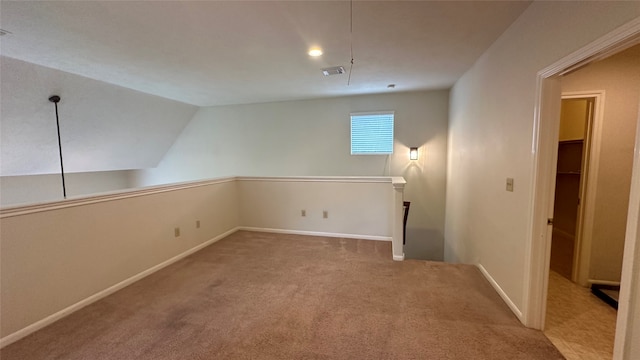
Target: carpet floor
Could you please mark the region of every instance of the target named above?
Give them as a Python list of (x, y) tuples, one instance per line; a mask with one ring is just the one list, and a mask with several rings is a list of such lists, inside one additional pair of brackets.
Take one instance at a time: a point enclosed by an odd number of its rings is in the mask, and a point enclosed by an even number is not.
[(2, 359), (339, 359), (565, 359), (541, 332), (524, 328), (475, 266), (413, 260), (395, 262), (391, 260), (391, 244), (386, 242), (247, 232), (240, 231), (43, 329), (1, 350)]

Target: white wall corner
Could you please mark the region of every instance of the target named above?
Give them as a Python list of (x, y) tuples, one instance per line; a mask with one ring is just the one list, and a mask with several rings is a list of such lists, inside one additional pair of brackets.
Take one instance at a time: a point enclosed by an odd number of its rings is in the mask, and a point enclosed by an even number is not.
[(523, 323), (523, 314), (522, 312), (509, 297), (506, 293), (489, 273), (480, 263), (476, 264), (476, 265), (484, 276), (507, 305), (517, 317)]

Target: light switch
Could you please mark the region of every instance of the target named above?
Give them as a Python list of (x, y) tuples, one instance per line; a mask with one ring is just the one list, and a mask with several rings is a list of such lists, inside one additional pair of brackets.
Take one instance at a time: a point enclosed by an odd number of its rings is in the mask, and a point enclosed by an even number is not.
[(506, 181), (506, 191), (513, 192), (514, 190), (514, 179), (512, 178), (507, 178)]

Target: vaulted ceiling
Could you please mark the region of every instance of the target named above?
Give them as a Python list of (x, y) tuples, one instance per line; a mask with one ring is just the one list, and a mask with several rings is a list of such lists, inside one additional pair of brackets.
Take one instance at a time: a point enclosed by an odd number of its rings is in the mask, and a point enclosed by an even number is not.
[[(0, 6), (0, 27), (10, 33), (0, 38), (0, 53), (2, 57), (2, 160), (1, 175), (52, 173), (55, 165), (38, 165), (38, 152), (57, 144), (49, 140), (38, 142), (32, 139), (51, 139), (50, 129), (37, 124), (49, 121), (51, 106), (45, 99), (54, 92), (67, 92), (61, 103), (80, 126), (66, 126), (64, 144), (69, 151), (82, 140), (86, 142), (75, 156), (86, 158), (71, 171), (114, 170), (155, 166), (199, 106), (250, 103), (401, 91), (449, 88), (526, 8), (530, 1), (328, 1), (1, 1)], [(352, 54), (354, 62), (348, 85), (349, 74), (324, 77), (320, 68), (342, 65), (349, 71)], [(306, 53), (311, 46), (320, 46), (325, 53), (316, 59)], [(388, 84), (396, 84), (395, 90), (387, 88)], [(165, 105), (152, 107), (147, 102)], [(125, 102), (127, 96), (138, 100)], [(149, 139), (137, 143), (134, 139)]]

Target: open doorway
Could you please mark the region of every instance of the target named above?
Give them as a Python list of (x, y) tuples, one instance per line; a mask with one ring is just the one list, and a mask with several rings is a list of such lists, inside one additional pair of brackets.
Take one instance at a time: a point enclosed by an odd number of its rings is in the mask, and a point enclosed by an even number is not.
[[(553, 176), (553, 185), (547, 185), (548, 200), (541, 202), (540, 214), (551, 214), (545, 233), (546, 241), (546, 270), (542, 271), (544, 286), (541, 308), (546, 309), (547, 325), (559, 325), (551, 316), (566, 315), (562, 330), (555, 333), (568, 336), (560, 341), (566, 347), (563, 352), (567, 358), (596, 358), (609, 359), (613, 356), (614, 336), (619, 336), (620, 345), (629, 340), (626, 325), (629, 309), (623, 309), (624, 315), (620, 317), (625, 324), (620, 324), (616, 333), (616, 311), (592, 295), (586, 287), (592, 284), (620, 285), (624, 255), (626, 264), (633, 263), (634, 252), (625, 251), (625, 234), (632, 244), (636, 244), (636, 234), (627, 230), (637, 228), (638, 216), (627, 216), (637, 201), (637, 188), (632, 192), (632, 171), (637, 178), (639, 168), (638, 159), (634, 160), (634, 146), (639, 143), (636, 134), (640, 104), (640, 46), (636, 45), (608, 53), (596, 62), (591, 59), (582, 63), (582, 67), (547, 82), (548, 94), (580, 90), (582, 94), (560, 104), (560, 98), (551, 112), (561, 113), (571, 106), (581, 109), (585, 126), (583, 139), (561, 139), (562, 125), (558, 122), (545, 124), (554, 128), (544, 129), (549, 153), (545, 154), (548, 168), (540, 172)], [(605, 109), (599, 132), (600, 139), (590, 144), (589, 138), (598, 127), (593, 116), (598, 105)], [(582, 293), (587, 300), (561, 300), (560, 311), (552, 303), (564, 293)], [(588, 300), (610, 313), (600, 319), (591, 308), (580, 308), (575, 305), (584, 305)], [(558, 233), (566, 238), (564, 263), (560, 264), (558, 249)], [(599, 103), (596, 98), (584, 95), (589, 89), (600, 89), (607, 100)], [(554, 106), (554, 100), (543, 99), (542, 104)], [(567, 285), (567, 291), (558, 291), (558, 283)], [(633, 275), (631, 265), (626, 265), (627, 277)], [(578, 320), (590, 320), (582, 329)], [(567, 198), (569, 205), (554, 204)], [(542, 329), (546, 319), (542, 312), (540, 322)], [(587, 161), (590, 155), (597, 162)], [(622, 290), (624, 297), (625, 285), (623, 281)], [(537, 189), (544, 189), (540, 182)], [(576, 88), (578, 81), (583, 87)], [(621, 350), (618, 344), (618, 357)]]
[(597, 359), (610, 359), (613, 355), (616, 322), (617, 294), (620, 285), (636, 131), (640, 96), (640, 45), (636, 45), (563, 76), (560, 82), (562, 94), (558, 142), (550, 264), (549, 287), (545, 333), (568, 359), (581, 359), (587, 357)]
[(583, 244), (581, 236), (583, 232), (583, 207), (588, 176), (589, 153), (596, 101), (597, 97), (563, 94), (561, 102), (561, 110), (557, 157), (553, 219), (550, 266), (552, 270), (569, 280), (577, 282), (577, 268), (580, 261), (580, 249)]
[[(590, 268), (595, 210), (604, 207), (619, 207), (615, 211), (626, 218), (627, 203), (611, 203), (608, 198), (597, 198), (598, 186), (607, 193), (607, 184), (611, 181), (596, 181), (603, 176), (616, 175), (599, 173), (598, 159), (612, 150), (610, 142), (605, 141), (605, 149), (602, 148), (602, 129), (630, 126), (633, 133), (635, 121), (620, 123), (617, 118), (604, 123), (603, 111), (605, 94), (605, 90), (595, 91), (562, 92), (558, 142), (549, 278), (545, 330), (545, 334), (568, 359), (610, 359), (613, 354), (616, 318), (616, 310), (598, 299), (588, 286), (604, 286), (599, 284), (592, 284), (594, 271)], [(587, 71), (574, 73), (562, 79), (562, 90), (581, 88), (602, 80), (603, 70), (621, 66), (614, 58), (603, 64), (595, 64)], [(632, 165), (631, 161), (618, 164), (618, 172), (627, 178), (626, 182), (630, 183)], [(629, 199), (628, 187), (619, 187), (613, 190), (620, 192), (620, 197)], [(632, 156), (634, 150), (619, 143), (615, 152), (626, 151)], [(621, 255), (619, 259), (610, 259), (608, 266), (616, 267), (622, 260)], [(607, 228), (619, 225), (624, 232), (624, 225), (605, 223)], [(596, 233), (596, 242), (605, 240), (600, 233)], [(619, 277), (613, 280), (619, 287)], [(627, 139), (632, 145), (634, 139)]]

